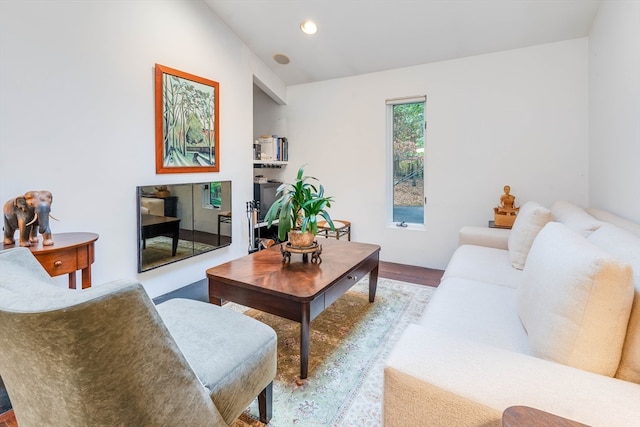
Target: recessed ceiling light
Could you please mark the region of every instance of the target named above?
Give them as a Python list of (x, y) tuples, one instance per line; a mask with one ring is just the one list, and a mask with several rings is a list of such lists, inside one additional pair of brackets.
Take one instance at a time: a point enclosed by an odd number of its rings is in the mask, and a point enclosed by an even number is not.
[(289, 57), (286, 56), (286, 55), (278, 53), (273, 56), (274, 61), (275, 61), (280, 64), (285, 65), (289, 63), (290, 61)]
[(301, 30), (305, 33), (311, 35), (316, 33), (318, 29), (316, 24), (312, 21), (308, 20), (303, 22), (300, 26)]

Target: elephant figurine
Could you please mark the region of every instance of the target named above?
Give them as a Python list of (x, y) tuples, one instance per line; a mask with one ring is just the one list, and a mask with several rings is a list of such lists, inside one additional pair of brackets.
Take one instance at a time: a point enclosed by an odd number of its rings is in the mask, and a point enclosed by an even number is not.
[(43, 235), (43, 246), (49, 246), (54, 244), (51, 231), (49, 224), (49, 217), (58, 220), (50, 214), (51, 206), (53, 198), (51, 192), (43, 190), (41, 191), (28, 191), (23, 196), (19, 196), (9, 200), (5, 204), (3, 209), (4, 217), (4, 245), (15, 245), (14, 232), (19, 229), (20, 239), (20, 246), (28, 247), (35, 243), (39, 240), (37, 235), (38, 231)]

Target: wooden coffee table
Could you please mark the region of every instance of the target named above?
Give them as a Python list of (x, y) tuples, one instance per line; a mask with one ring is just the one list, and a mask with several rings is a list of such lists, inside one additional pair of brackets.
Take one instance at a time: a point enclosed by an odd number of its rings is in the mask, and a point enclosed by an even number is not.
[(308, 371), (310, 328), (310, 322), (327, 308), (363, 277), (369, 273), (369, 301), (374, 302), (377, 284), (380, 246), (376, 245), (328, 239), (319, 239), (322, 249), (322, 263), (303, 262), (301, 254), (292, 254), (290, 262), (284, 264), (279, 244), (207, 270), (210, 302), (219, 305), (228, 300), (300, 323), (300, 353), (301, 357), (300, 378), (307, 379)]

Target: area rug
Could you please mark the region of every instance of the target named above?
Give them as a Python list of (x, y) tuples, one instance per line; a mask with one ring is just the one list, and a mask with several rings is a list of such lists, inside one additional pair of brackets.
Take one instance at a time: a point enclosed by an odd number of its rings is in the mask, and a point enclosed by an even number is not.
[(179, 239), (175, 256), (171, 256), (172, 246), (172, 238), (165, 236), (157, 236), (146, 240), (146, 248), (142, 250), (142, 264), (145, 269), (150, 268), (170, 262), (172, 262), (204, 252), (209, 251), (216, 247), (207, 244)]
[[(228, 304), (224, 307), (245, 312), (249, 315), (272, 326), (278, 335), (278, 367), (273, 389), (273, 417), (268, 427), (310, 426), (382, 426), (383, 365), (386, 358), (404, 329), (419, 319), (435, 288), (380, 278), (374, 304), (368, 303), (368, 278), (364, 278), (323, 313), (312, 321), (308, 378), (302, 382), (299, 377), (299, 324), (288, 320), (234, 304)], [(234, 427), (263, 426), (258, 420), (258, 409), (256, 400), (235, 423)]]

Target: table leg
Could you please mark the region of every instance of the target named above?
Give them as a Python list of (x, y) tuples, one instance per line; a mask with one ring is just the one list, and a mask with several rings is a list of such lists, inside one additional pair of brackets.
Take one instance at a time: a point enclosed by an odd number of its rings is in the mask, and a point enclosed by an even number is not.
[(309, 349), (310, 333), (310, 306), (308, 302), (302, 305), (300, 333), (300, 379), (306, 379), (308, 375)]
[(76, 271), (75, 271), (68, 273), (69, 283), (69, 289), (76, 289)]
[(221, 298), (214, 297), (214, 292), (215, 284), (210, 281), (209, 281), (208, 285), (209, 293), (208, 291), (209, 297), (209, 303), (217, 305), (222, 307), (223, 301)]
[(172, 240), (172, 256), (175, 256), (177, 251), (178, 244), (179, 238), (179, 227), (175, 227), (177, 228), (173, 231)]
[(91, 287), (91, 267), (89, 264), (89, 266), (81, 270), (82, 284), (82, 289), (85, 289)]
[(379, 266), (377, 263), (375, 267), (369, 274), (369, 301), (370, 303), (374, 302), (377, 286), (378, 274)]

